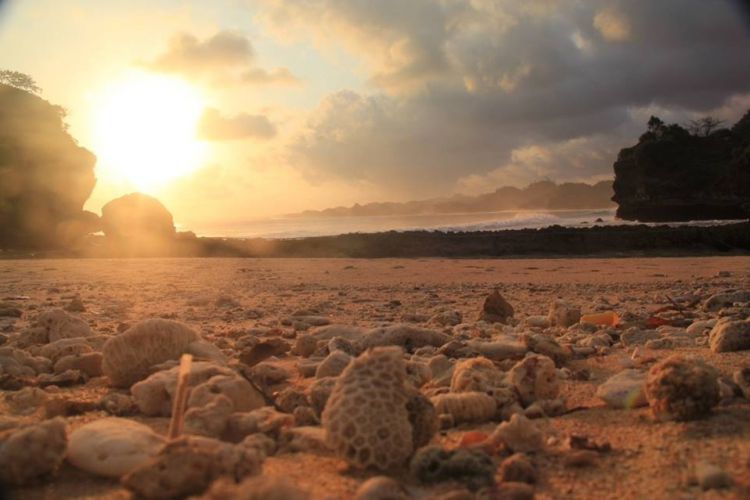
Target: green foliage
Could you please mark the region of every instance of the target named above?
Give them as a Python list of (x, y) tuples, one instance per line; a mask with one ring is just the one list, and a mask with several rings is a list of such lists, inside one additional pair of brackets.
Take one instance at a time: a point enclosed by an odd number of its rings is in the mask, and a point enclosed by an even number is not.
[(0, 83), (6, 84), (33, 94), (38, 94), (41, 92), (41, 88), (36, 83), (32, 77), (26, 74), (17, 71), (7, 70), (0, 70)]

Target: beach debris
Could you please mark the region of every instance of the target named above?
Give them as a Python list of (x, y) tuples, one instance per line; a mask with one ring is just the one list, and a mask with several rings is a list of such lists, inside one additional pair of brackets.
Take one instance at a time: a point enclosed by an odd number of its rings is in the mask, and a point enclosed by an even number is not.
[(744, 368), (738, 369), (733, 372), (733, 380), (740, 390), (746, 399), (750, 399), (750, 367), (746, 367)]
[(48, 395), (46, 391), (37, 387), (28, 387), (28, 386), (14, 392), (9, 392), (5, 394), (4, 399), (9, 408), (14, 414), (21, 415), (28, 415), (33, 413), (40, 409), (48, 399)]
[(52, 309), (41, 313), (36, 317), (32, 330), (26, 333), (39, 343), (47, 343), (56, 341), (61, 339), (81, 337), (88, 337), (94, 334), (87, 323), (79, 317), (72, 315), (61, 309)]
[(450, 393), (439, 394), (430, 398), (438, 415), (442, 422), (446, 422), (446, 426), (453, 426), (458, 424), (467, 422), (480, 423), (489, 421), (493, 419), (497, 411), (497, 405), (495, 399), (491, 396), (483, 392), (471, 391), (470, 392)]
[(297, 336), (294, 344), (291, 349), (291, 354), (305, 358), (309, 357), (317, 350), (318, 339), (312, 335), (306, 334), (301, 334)]
[(439, 446), (431, 445), (419, 449), (414, 455), (410, 463), (410, 470), (413, 476), (421, 482), (426, 484), (430, 484), (448, 481), (456, 481), (472, 490), (494, 485), (495, 479), (496, 465), (488, 454), (478, 449), (459, 448), (454, 450), (445, 450)]
[(240, 354), (239, 361), (251, 367), (273, 356), (279, 356), (289, 351), (291, 347), (287, 341), (279, 338), (272, 338), (263, 340), (244, 350)]
[(593, 450), (579, 449), (571, 449), (565, 451), (563, 455), (563, 464), (567, 467), (575, 467), (577, 468), (594, 466), (599, 458), (599, 454)]
[(0, 484), (17, 485), (35, 483), (44, 476), (54, 473), (64, 460), (67, 444), (67, 440), (65, 420), (61, 418), (55, 418), (18, 429), (12, 429), (0, 433)]
[(408, 500), (412, 497), (403, 485), (394, 479), (386, 476), (375, 476), (362, 483), (357, 490), (354, 496), (354, 500)]
[[(168, 369), (159, 371), (136, 383), (130, 389), (133, 399), (140, 412), (148, 416), (170, 416), (172, 411), (172, 399), (176, 389), (179, 370), (179, 366), (174, 366)], [(196, 361), (192, 363), (189, 379), (190, 386), (195, 387), (215, 376), (222, 375), (233, 377), (239, 376), (229, 368), (210, 362)]]
[(225, 476), (236, 482), (246, 477), (261, 474), (265, 451), (252, 447), (232, 444), (205, 437), (185, 435), (168, 442), (155, 456), (123, 476), (121, 482), (129, 490), (141, 498), (152, 499), (184, 497), (203, 493), (218, 477)]
[(491, 323), (507, 323), (508, 319), (513, 317), (514, 313), (514, 309), (510, 303), (495, 289), (485, 299), (479, 315), (479, 320)]
[(559, 393), (559, 382), (554, 362), (549, 357), (537, 354), (530, 354), (513, 366), (507, 375), (509, 382), (517, 389), (522, 405), (527, 406), (540, 399), (556, 399)]
[(355, 358), (338, 378), (322, 414), (322, 424), (326, 431), (328, 444), (338, 456), (361, 468), (371, 467), (380, 470), (389, 470), (403, 465), (413, 453), (413, 435), (407, 408), (409, 396), (405, 386), (406, 373), (401, 348), (374, 348)]
[(720, 319), (710, 332), (709, 338), (710, 347), (712, 351), (717, 353), (738, 351), (750, 349), (750, 319), (742, 321), (738, 321), (727, 319)]
[(189, 408), (197, 407), (201, 407), (209, 403), (218, 396), (222, 395), (229, 399), (232, 405), (234, 411), (243, 412), (250, 411), (265, 406), (265, 400), (262, 394), (248, 381), (243, 377), (238, 374), (226, 375), (223, 374), (214, 376), (192, 388), (190, 394), (187, 404)]
[(245, 479), (238, 484), (233, 480), (226, 478), (220, 478), (213, 483), (208, 491), (200, 497), (200, 500), (222, 500), (231, 499), (254, 500), (309, 500), (309, 495), (295, 486), (286, 478), (261, 475)]
[(217, 438), (222, 436), (227, 426), (229, 417), (233, 412), (234, 406), (231, 400), (222, 394), (218, 395), (202, 406), (191, 407), (184, 413), (183, 426), (185, 433)]
[(315, 373), (315, 377), (318, 379), (328, 377), (336, 377), (342, 373), (352, 360), (352, 356), (341, 350), (335, 350), (330, 353), (318, 366)]
[(722, 489), (731, 487), (733, 484), (732, 478), (723, 469), (716, 465), (705, 461), (699, 461), (695, 466), (694, 472), (696, 481), (702, 490)]
[(439, 312), (434, 315), (429, 319), (429, 323), (440, 326), (453, 326), (461, 324), (463, 321), (463, 316), (460, 311), (452, 310), (444, 310)]
[(506, 386), (505, 373), (500, 370), (491, 360), (481, 356), (479, 357), (459, 360), (454, 366), (450, 384), (450, 388), (452, 392), (463, 392), (476, 391), (483, 392), (499, 386)]
[(525, 453), (541, 450), (544, 446), (543, 434), (533, 421), (522, 415), (518, 414), (513, 414), (509, 421), (500, 423), (489, 437), (490, 442), (498, 443), (504, 443), (511, 451)]
[(102, 361), (103, 357), (101, 353), (97, 352), (87, 352), (80, 354), (73, 354), (61, 357), (55, 363), (53, 369), (55, 373), (61, 373), (70, 370), (77, 370), (89, 377), (95, 377), (103, 375), (102, 366)]
[(111, 392), (102, 397), (100, 401), (100, 406), (103, 410), (112, 415), (119, 416), (131, 415), (137, 410), (133, 398), (129, 395), (116, 392)]
[(79, 296), (75, 296), (77, 297), (72, 298), (64, 308), (65, 311), (72, 312), (85, 312), (86, 308)]
[(128, 387), (147, 377), (152, 366), (166, 361), (179, 359), (182, 354), (186, 352), (190, 344), (199, 340), (199, 335), (189, 327), (176, 321), (156, 318), (141, 321), (124, 332), (108, 340), (103, 347), (103, 357), (102, 366), (104, 374), (109, 377), (111, 384), (117, 387)]
[(407, 324), (397, 324), (389, 326), (371, 329), (364, 334), (359, 340), (353, 340), (358, 347), (360, 352), (374, 347), (391, 346), (399, 346), (408, 351), (421, 347), (428, 346), (440, 347), (449, 341), (451, 337), (445, 333), (434, 330), (419, 327)]
[(611, 377), (598, 387), (595, 395), (610, 407), (620, 409), (631, 409), (649, 405), (645, 393), (646, 373), (636, 369), (625, 369)]
[(71, 433), (67, 453), (67, 460), (76, 467), (87, 472), (100, 476), (118, 478), (142, 464), (157, 454), (167, 441), (164, 437), (154, 432), (150, 427), (131, 420), (119, 418), (103, 418), (81, 426)]
[(508, 482), (504, 482), (497, 485), (493, 493), (493, 498), (513, 500), (532, 500), (535, 498), (533, 485), (523, 482), (516, 482), (510, 481)]
[(252, 434), (261, 433), (275, 437), (283, 430), (294, 425), (294, 419), (293, 415), (279, 412), (273, 407), (268, 406), (248, 412), (236, 412), (231, 414), (227, 421), (226, 429), (222, 438), (223, 440), (233, 442), (240, 442)]
[(673, 355), (656, 364), (649, 370), (646, 382), (646, 395), (653, 414), (659, 420), (676, 420), (680, 421), (697, 419), (708, 415), (713, 407), (719, 403), (720, 393), (718, 382), (718, 374), (714, 368), (700, 360), (687, 358), (677, 355)]
[(562, 366), (570, 359), (572, 354), (569, 348), (561, 346), (552, 336), (541, 334), (527, 333), (522, 336), (522, 340), (529, 351), (549, 357), (555, 362), (556, 366)]
[(549, 323), (552, 325), (566, 328), (579, 322), (581, 315), (580, 308), (562, 299), (557, 299), (552, 302), (549, 309), (548, 316)]
[(437, 411), (431, 401), (418, 390), (413, 388), (407, 388), (409, 398), (406, 405), (409, 421), (412, 428), (413, 450), (428, 444), (439, 429), (439, 423)]
[(528, 456), (522, 453), (516, 453), (504, 459), (500, 466), (498, 475), (502, 482), (518, 482), (530, 484), (536, 484), (538, 477), (536, 469), (528, 457)]
[(188, 354), (182, 354), (177, 375), (175, 394), (173, 400), (170, 423), (167, 436), (171, 440), (176, 439), (182, 432), (184, 424), (184, 415), (187, 402), (189, 383), (192, 361), (192, 355)]
[(585, 324), (591, 324), (599, 326), (613, 327), (617, 327), (621, 321), (618, 315), (613, 311), (604, 311), (606, 312), (593, 313), (582, 315), (580, 318), (580, 323)]
[(750, 302), (750, 290), (736, 290), (738, 291), (733, 291), (715, 294), (709, 297), (703, 304), (703, 309), (708, 312), (716, 312), (723, 308), (731, 306), (736, 303), (741, 303)]
[(317, 379), (307, 388), (307, 396), (310, 404), (318, 417), (321, 416), (335, 385), (337, 380), (336, 377), (327, 377), (325, 378)]

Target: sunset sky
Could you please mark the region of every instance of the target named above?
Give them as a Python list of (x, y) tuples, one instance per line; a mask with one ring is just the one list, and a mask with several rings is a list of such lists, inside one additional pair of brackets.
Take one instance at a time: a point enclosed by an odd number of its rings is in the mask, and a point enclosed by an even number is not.
[(209, 1), (139, 0), (112, 2), (97, 0), (20, 0), (0, 3), (0, 69), (14, 69), (34, 76), (45, 99), (68, 108), (71, 134), (98, 156), (97, 186), (86, 208), (97, 212), (110, 199), (137, 190), (155, 194), (184, 226), (199, 227), (309, 209), (376, 201), (399, 201), (460, 193), (477, 194), (504, 185), (521, 186), (541, 179), (591, 181), (612, 178), (612, 164), (620, 148), (634, 144), (652, 113), (671, 123), (711, 114), (732, 123), (750, 107), (750, 37), (747, 18), (736, 3), (720, 0), (523, 0), (215, 0)]

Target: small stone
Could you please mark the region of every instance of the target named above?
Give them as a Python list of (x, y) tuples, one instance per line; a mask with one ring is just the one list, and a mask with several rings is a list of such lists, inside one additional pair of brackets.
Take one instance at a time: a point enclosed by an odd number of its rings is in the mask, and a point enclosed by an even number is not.
[(339, 350), (330, 353), (317, 367), (315, 377), (319, 379), (326, 377), (335, 377), (341, 374), (351, 361), (352, 357), (343, 351)]
[(717, 372), (714, 368), (697, 359), (687, 359), (676, 354), (654, 365), (648, 373), (646, 384), (646, 395), (654, 415), (658, 420), (676, 420), (681, 421), (698, 419), (709, 414), (712, 408), (718, 404), (720, 397)]
[(82, 354), (77, 354), (65, 356), (61, 358), (55, 363), (54, 368), (55, 373), (62, 373), (68, 370), (77, 370), (89, 377), (96, 377), (102, 375), (102, 354), (98, 352), (89, 352)]
[(69, 312), (85, 312), (86, 308), (85, 306), (79, 297), (75, 297), (66, 305), (64, 309)]
[(516, 453), (502, 461), (500, 466), (499, 475), (502, 482), (518, 482), (531, 484), (535, 484), (537, 480), (537, 471), (527, 456), (521, 453)]
[(739, 388), (746, 399), (750, 399), (750, 367), (746, 367), (741, 369), (735, 370), (733, 374), (733, 381)]
[(229, 417), (233, 412), (234, 406), (231, 400), (222, 394), (217, 394), (214, 399), (205, 405), (188, 409), (184, 416), (184, 428), (186, 434), (194, 434), (202, 436), (217, 438), (221, 437), (227, 426)]
[(750, 320), (740, 321), (735, 321), (722, 319), (714, 326), (709, 335), (710, 348), (714, 352), (720, 353), (725, 352), (730, 352), (750, 349)]
[(126, 394), (123, 394), (114, 392), (103, 396), (100, 402), (100, 407), (111, 415), (122, 416), (133, 414), (136, 410), (136, 406), (132, 397)]
[(508, 380), (517, 390), (521, 400), (524, 405), (529, 405), (538, 399), (556, 399), (559, 393), (559, 383), (554, 362), (546, 356), (535, 354), (527, 356), (513, 366), (507, 375)]
[(289, 351), (292, 347), (285, 340), (278, 338), (273, 338), (261, 341), (240, 353), (239, 361), (251, 367), (273, 356), (279, 356)]
[(722, 489), (731, 487), (733, 483), (732, 478), (721, 468), (713, 464), (702, 461), (695, 465), (695, 474), (697, 482), (704, 491), (714, 489)]
[(65, 422), (62, 418), (55, 418), (17, 430), (7, 431), (0, 436), (0, 483), (17, 485), (31, 483), (37, 484), (39, 478), (55, 472), (64, 459), (67, 445), (66, 427)]
[(596, 451), (589, 450), (571, 449), (566, 452), (563, 457), (563, 462), (565, 466), (572, 467), (587, 467), (595, 465), (599, 455)]
[(411, 498), (404, 486), (392, 478), (385, 476), (377, 476), (369, 479), (360, 485), (355, 494), (354, 500), (407, 500)]
[(76, 467), (80, 469), (98, 476), (118, 478), (146, 462), (156, 455), (166, 442), (164, 437), (156, 433), (149, 427), (132, 420), (117, 418), (103, 418), (81, 426), (71, 433), (67, 456), (68, 461)]
[(735, 303), (750, 302), (750, 290), (740, 290), (738, 291), (722, 293), (713, 295), (706, 300), (703, 305), (703, 309), (710, 312), (716, 312), (723, 308), (732, 306)]
[(493, 432), (490, 438), (493, 442), (499, 442), (503, 443), (511, 450), (515, 452), (531, 452), (539, 450), (544, 447), (544, 441), (543, 434), (531, 420), (522, 415), (513, 414), (508, 422), (502, 422)]
[(5, 401), (13, 413), (24, 415), (32, 414), (42, 407), (47, 399), (47, 393), (43, 390), (37, 387), (25, 387), (17, 392), (10, 392), (5, 395)]
[(498, 500), (534, 500), (534, 487), (524, 482), (503, 482), (496, 488), (496, 495), (492, 497)]
[(315, 351), (317, 349), (318, 339), (311, 335), (303, 334), (298, 336), (291, 350), (292, 354), (305, 358), (310, 357)]
[(491, 457), (481, 450), (460, 448), (455, 450), (445, 450), (438, 446), (427, 446), (418, 450), (410, 461), (410, 471), (420, 482), (428, 484), (450, 481), (456, 481), (465, 485), (472, 490), (493, 485), (496, 466)]
[(554, 326), (558, 326), (566, 328), (579, 322), (581, 316), (581, 312), (579, 308), (563, 300), (558, 299), (552, 302), (549, 309), (548, 318), (549, 323)]
[(490, 294), (486, 298), (484, 302), (479, 316), (479, 320), (491, 323), (507, 323), (508, 319), (513, 317), (514, 313), (514, 310), (512, 306), (496, 289)]
[(631, 409), (648, 405), (645, 393), (646, 374), (637, 369), (626, 369), (609, 378), (597, 388), (596, 397), (602, 400), (611, 408), (624, 409)]

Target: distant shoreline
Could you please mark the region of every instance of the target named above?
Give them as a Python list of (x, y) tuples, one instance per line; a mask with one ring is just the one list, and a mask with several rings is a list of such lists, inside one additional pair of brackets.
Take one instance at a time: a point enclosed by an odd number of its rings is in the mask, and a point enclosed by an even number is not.
[(126, 253), (108, 245), (104, 237), (94, 236), (74, 250), (39, 251), (23, 250), (0, 251), (0, 259), (27, 258), (100, 258), (127, 257), (227, 257), (272, 258), (278, 257), (405, 258), (440, 257), (444, 258), (595, 257), (720, 255), (750, 255), (750, 221), (737, 223), (706, 226), (669, 226), (625, 225), (576, 228), (553, 226), (540, 229), (513, 229), (498, 231), (449, 232), (439, 231), (420, 231), (361, 233), (287, 239), (197, 237), (182, 237), (171, 242), (168, 250), (149, 253)]

